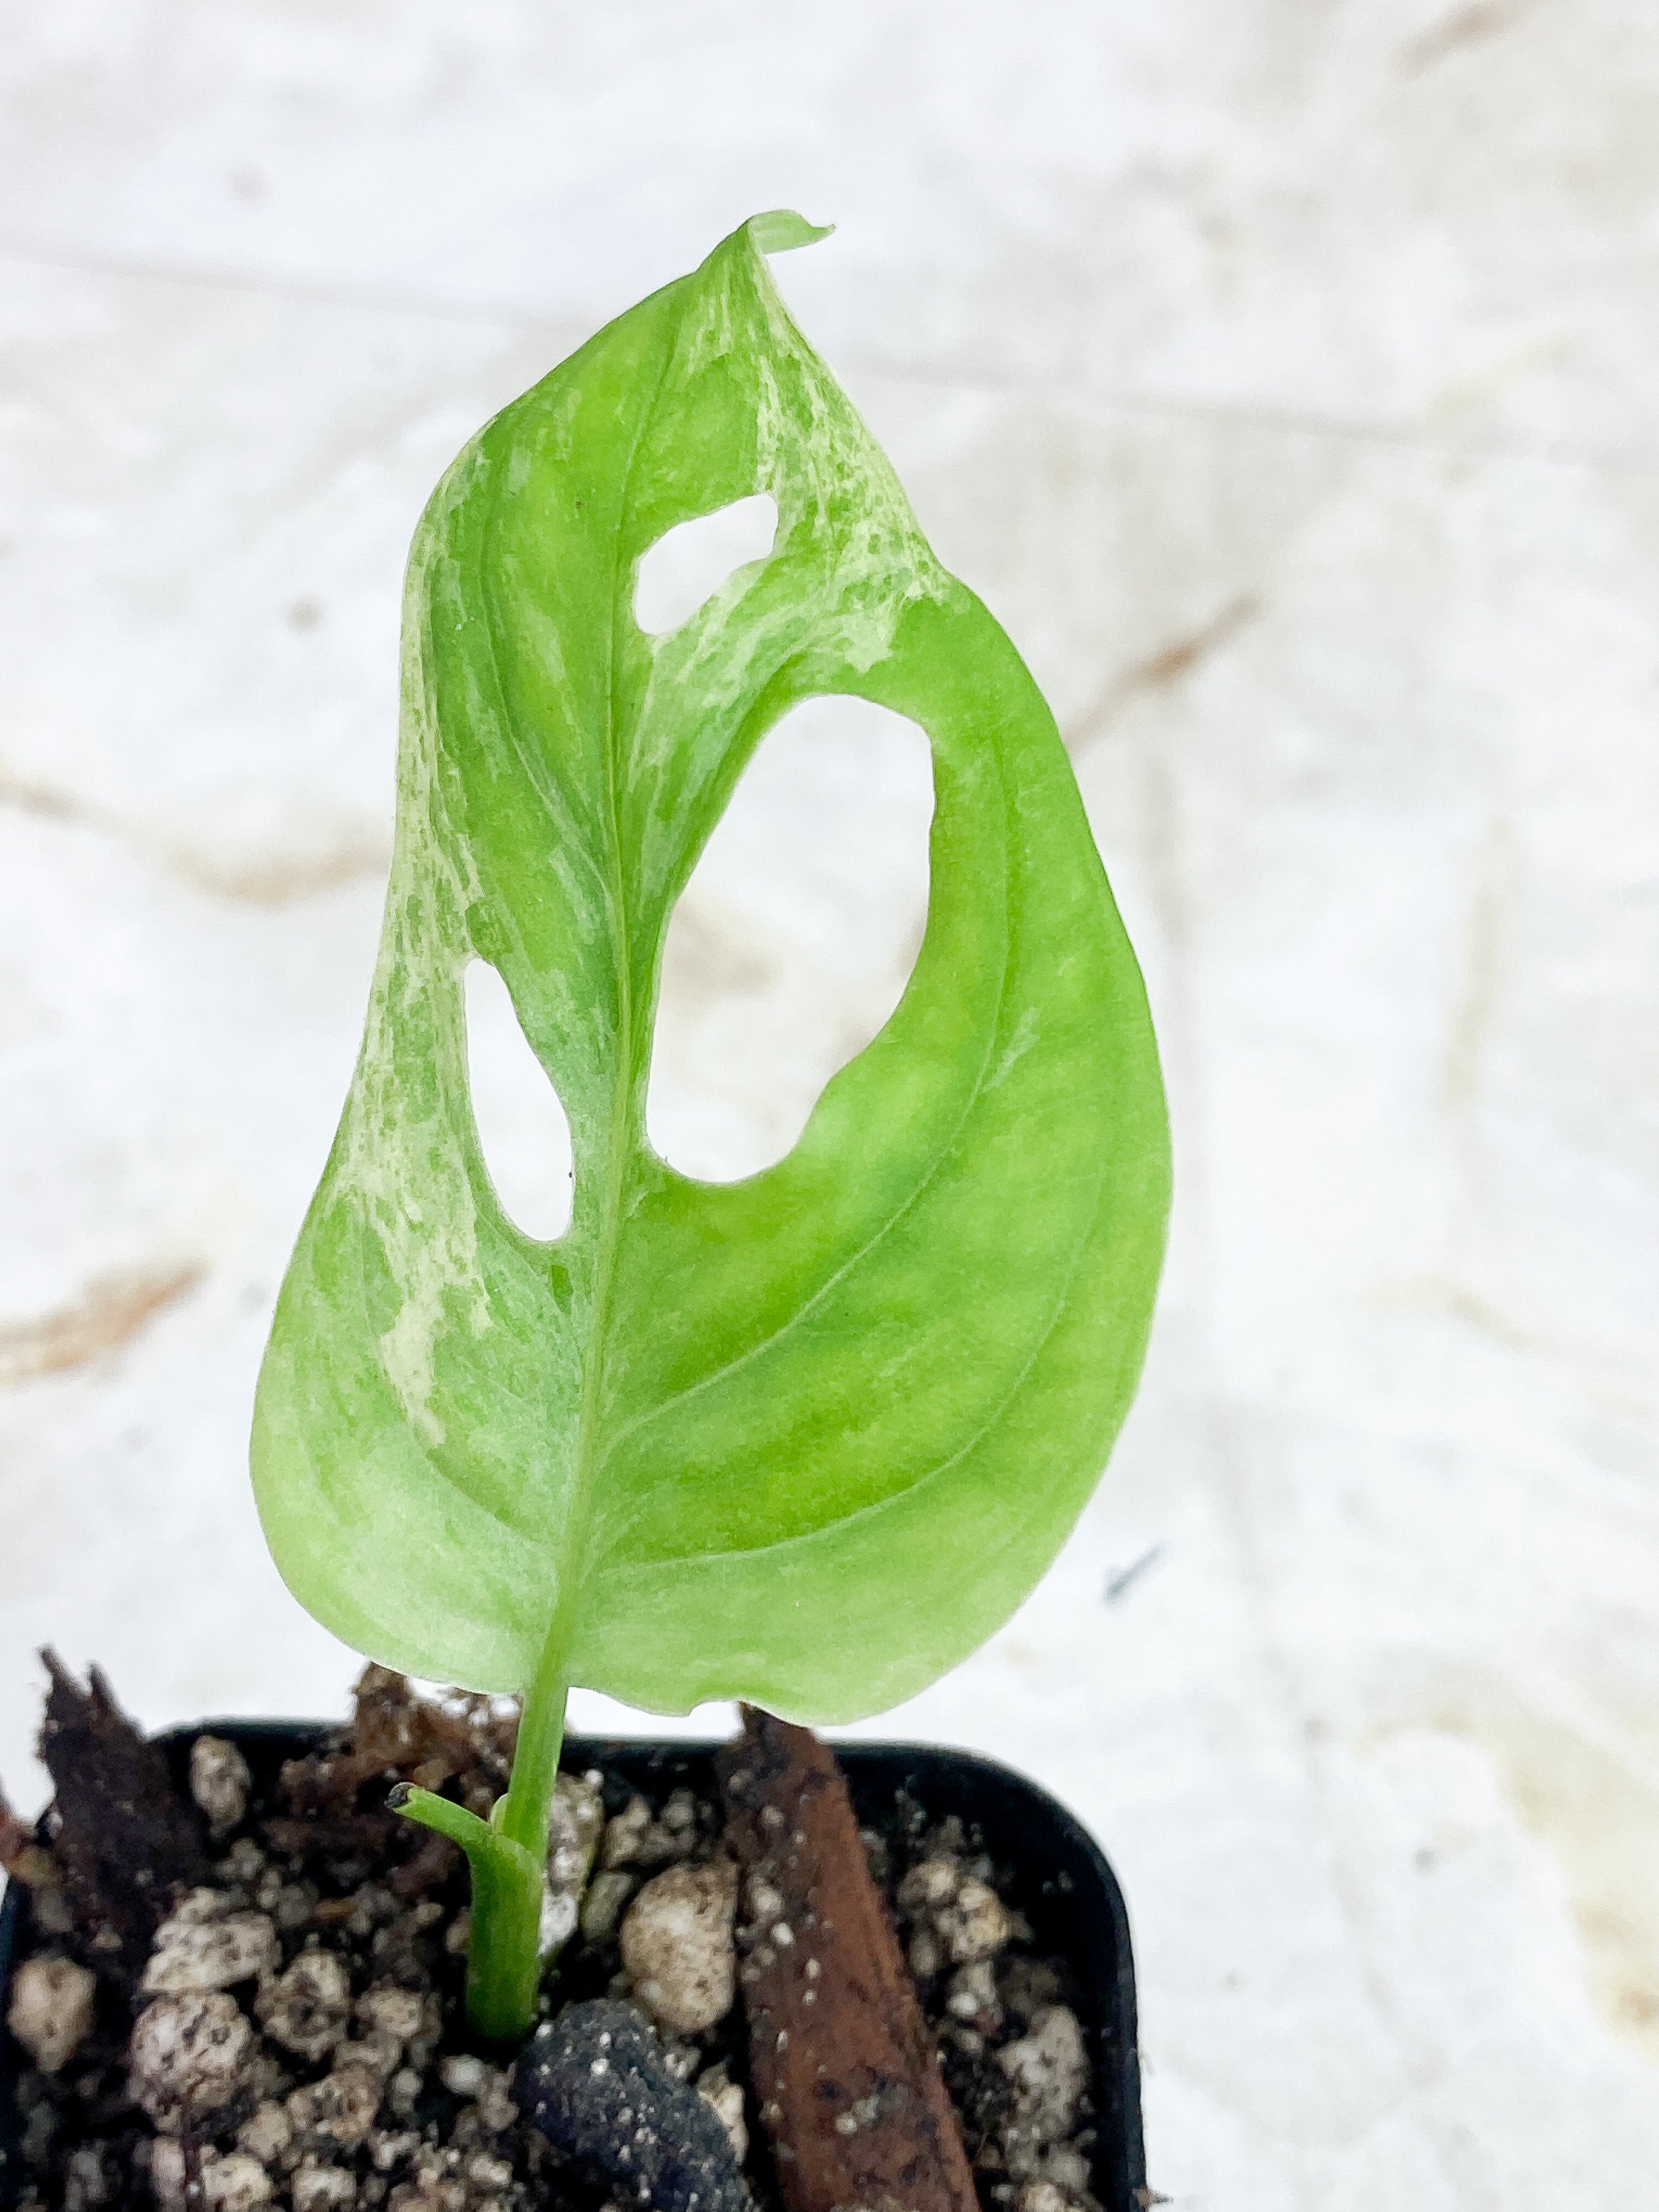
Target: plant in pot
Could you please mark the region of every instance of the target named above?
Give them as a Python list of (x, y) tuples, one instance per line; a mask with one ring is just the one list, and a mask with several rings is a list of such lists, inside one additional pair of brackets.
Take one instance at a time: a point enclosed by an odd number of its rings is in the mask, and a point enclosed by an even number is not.
[[(1076, 1984), (1078, 1920), (1086, 1970), (1128, 1982), (1125, 1934), (1103, 1863), (1050, 1802), (983, 1764), (860, 1746), (836, 1764), (800, 1723), (843, 1723), (891, 1707), (973, 1650), (1031, 1590), (1093, 1489), (1139, 1377), (1169, 1199), (1167, 1125), (1146, 998), (1052, 718), (1003, 631), (930, 550), (885, 460), (780, 303), (765, 258), (823, 234), (778, 213), (743, 225), (700, 268), (617, 319), (468, 443), (425, 510), (407, 574), (397, 844), (363, 1043), (338, 1133), (282, 1291), (254, 1410), (252, 1472), (264, 1530), (295, 1595), (372, 1661), (349, 1733), (245, 1727), (141, 1745), (103, 1691), (56, 1679), (45, 1740), (58, 1801), (40, 1841), (11, 1826), (8, 1856), (32, 1899), (8, 2015), (32, 2067), (3, 2176), (41, 2204), (465, 2212), (549, 2202), (718, 2205), (1018, 2205), (1023, 2212), (1137, 2201), (1132, 2014)], [(788, 1157), (736, 1184), (691, 1181), (656, 1155), (644, 1129), (653, 1017), (669, 915), (759, 739), (798, 702), (839, 692), (898, 711), (927, 732), (935, 779), (927, 929), (908, 988), (884, 1030), (830, 1081)], [(469, 1102), (463, 981), (473, 960), (494, 967), (568, 1118), (575, 1168), (570, 1227), (549, 1243), (522, 1234), (491, 1188)], [(776, 502), (775, 541), (674, 629), (647, 636), (633, 615), (640, 561), (671, 528), (759, 492)], [(726, 1751), (565, 1742), (573, 1684), (661, 1713), (740, 1698), (745, 1733)], [(1120, 2076), (1089, 2084), (1078, 2018), (1117, 2034)], [(393, 1668), (465, 1691), (416, 1698)]]

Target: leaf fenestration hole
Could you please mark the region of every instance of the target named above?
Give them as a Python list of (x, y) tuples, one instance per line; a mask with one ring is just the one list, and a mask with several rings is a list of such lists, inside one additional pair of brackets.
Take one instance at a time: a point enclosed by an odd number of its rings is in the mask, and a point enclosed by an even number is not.
[(678, 629), (710, 598), (738, 568), (769, 556), (779, 525), (776, 504), (769, 495), (756, 494), (671, 528), (647, 550), (639, 562), (635, 578), (635, 617), (642, 632), (657, 636)]
[(745, 770), (670, 919), (647, 1102), (647, 1131), (653, 1146), (681, 1173), (716, 1182), (736, 1180), (776, 1163), (795, 1145), (826, 1082), (873, 1038), (897, 1006), (914, 966), (926, 922), (933, 789), (927, 737), (908, 719), (856, 697), (822, 697), (802, 702), (769, 734)]
[(558, 1095), (524, 1035), (506, 984), (497, 970), (483, 960), (473, 960), (465, 972), (465, 993), (469, 1077), (474, 1120), (489, 1179), (502, 1209), (525, 1235), (543, 1242), (556, 1238), (569, 1227), (574, 1192), (573, 1151), (568, 1121)]

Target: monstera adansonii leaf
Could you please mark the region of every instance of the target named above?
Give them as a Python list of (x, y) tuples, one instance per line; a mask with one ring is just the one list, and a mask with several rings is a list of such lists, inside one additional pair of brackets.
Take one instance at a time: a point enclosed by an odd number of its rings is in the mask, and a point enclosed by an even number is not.
[[(836, 1723), (882, 1710), (929, 1682), (1003, 1622), (1050, 1562), (1097, 1480), (1138, 1379), (1164, 1244), (1169, 1175), (1165, 1109), (1145, 994), (1052, 717), (1006, 635), (932, 553), (885, 459), (781, 304), (764, 255), (823, 234), (779, 214), (745, 224), (694, 271), (623, 315), (476, 435), (447, 473), (420, 523), (408, 571), (396, 851), (363, 1043), (340, 1127), (283, 1287), (258, 1390), (252, 1457), (259, 1512), (281, 1572), (308, 1609), (357, 1649), (423, 1676), (506, 1692), (532, 1680), (556, 1630), (565, 1679), (662, 1712), (738, 1694), (796, 1718)], [(885, 1029), (830, 1082), (788, 1157), (742, 1182), (716, 1186), (676, 1173), (647, 1142), (645, 1100), (665, 937), (673, 905), (758, 741), (797, 702), (850, 693), (915, 720), (930, 740), (935, 789), (927, 927), (911, 980)], [(469, 1102), (463, 975), (474, 957), (494, 964), (569, 1119), (575, 1167), (571, 1227), (546, 1244), (520, 1233), (491, 1189)], [(646, 635), (633, 617), (637, 564), (669, 528), (758, 492), (777, 503), (776, 542), (671, 633)]]

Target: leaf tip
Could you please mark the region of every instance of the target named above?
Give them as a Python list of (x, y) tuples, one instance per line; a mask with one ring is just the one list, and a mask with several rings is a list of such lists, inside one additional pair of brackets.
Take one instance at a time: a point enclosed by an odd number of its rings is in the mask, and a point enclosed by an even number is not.
[(836, 226), (815, 226), (792, 210), (775, 210), (755, 216), (745, 227), (757, 252), (767, 255), (793, 250), (816, 243), (831, 235)]

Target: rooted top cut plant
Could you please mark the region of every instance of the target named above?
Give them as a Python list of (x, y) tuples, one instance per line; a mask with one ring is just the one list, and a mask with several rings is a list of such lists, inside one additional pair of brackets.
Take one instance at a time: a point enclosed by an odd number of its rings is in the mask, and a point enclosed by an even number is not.
[[(252, 1467), (264, 1529), (289, 1586), (324, 1623), (363, 1651), (419, 1674), (526, 1696), (518, 1763), (491, 1825), (416, 1791), (407, 1808), (466, 1845), (477, 1899), (470, 2002), (485, 2033), (521, 2034), (536, 1997), (535, 1923), (567, 1686), (577, 1682), (661, 1711), (738, 1695), (800, 1720), (846, 1721), (922, 1688), (1006, 1620), (1050, 1561), (1096, 1481), (1137, 1382), (1163, 1248), (1170, 1172), (1163, 1097), (1146, 1000), (1053, 720), (1012, 647), (983, 606), (934, 559), (885, 460), (781, 305), (763, 257), (822, 235), (790, 214), (745, 224), (696, 270), (625, 313), (480, 432), (450, 468), (418, 526), (408, 573), (397, 847), (363, 1046), (339, 1131), (283, 1288), (257, 1399)], [(672, 907), (759, 739), (798, 701), (839, 691), (910, 715), (929, 736), (936, 781), (927, 929), (913, 976), (887, 1027), (827, 1087), (789, 1157), (738, 1185), (711, 1186), (678, 1175), (647, 1144), (644, 1103), (663, 946)], [(569, 1119), (576, 1170), (571, 1228), (551, 1244), (520, 1234), (490, 1188), (469, 1104), (462, 977), (473, 957), (495, 964)], [(647, 637), (631, 612), (639, 560), (669, 528), (759, 491), (777, 502), (777, 540), (675, 631)]]

